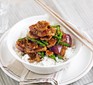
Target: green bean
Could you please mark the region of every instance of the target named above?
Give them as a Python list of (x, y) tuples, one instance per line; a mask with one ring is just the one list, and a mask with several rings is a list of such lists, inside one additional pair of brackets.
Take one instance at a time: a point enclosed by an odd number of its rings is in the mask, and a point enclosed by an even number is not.
[(58, 40), (58, 41), (62, 39), (62, 33), (60, 29), (60, 25), (55, 25), (57, 26), (51, 26), (56, 28), (56, 35), (52, 36)]
[(69, 47), (71, 45), (65, 42), (59, 42), (58, 44)]
[(56, 62), (56, 57), (54, 54), (50, 56), (49, 57), (55, 60)]
[(43, 40), (41, 42), (45, 44), (46, 45), (48, 45), (48, 42)]
[(57, 27), (57, 34), (60, 34), (61, 30), (60, 32), (60, 27)]
[(61, 31), (58, 35), (59, 39), (62, 39), (62, 33)]
[(62, 39), (62, 32), (58, 35), (54, 35), (53, 37), (57, 39), (57, 45)]
[(37, 44), (38, 44), (42, 46), (46, 46), (46, 45), (38, 40), (36, 40)]
[(24, 39), (25, 39), (25, 37), (23, 38), (19, 38), (18, 41), (20, 41)]
[(57, 56), (59, 60), (60, 59), (64, 60), (62, 56), (59, 55)]
[(52, 37), (55, 38), (59, 40), (60, 39), (59, 36), (55, 35)]
[(31, 38), (27, 36), (27, 39), (33, 41), (31, 42), (35, 42), (37, 41), (33, 38)]
[(27, 39), (33, 41), (31, 42), (36, 42), (38, 44), (42, 46), (47, 46), (45, 44), (40, 41), (33, 38), (31, 38), (27, 36)]
[(57, 42), (58, 45), (61, 41), (60, 38)]
[(51, 27), (59, 29), (60, 27), (60, 25), (55, 25), (51, 26)]
[(38, 52), (38, 54), (42, 57), (40, 58), (44, 58), (45, 55), (44, 52)]

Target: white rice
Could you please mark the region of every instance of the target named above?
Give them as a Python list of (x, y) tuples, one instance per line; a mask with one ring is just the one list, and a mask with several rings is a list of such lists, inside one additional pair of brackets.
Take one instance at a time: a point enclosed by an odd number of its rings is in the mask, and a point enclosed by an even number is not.
[[(56, 61), (46, 56), (41, 60), (43, 61), (30, 63), (31, 64), (41, 66), (48, 66), (52, 65), (50, 66), (57, 65), (58, 65), (66, 61), (62, 60), (63, 59), (58, 59), (58, 57), (56, 57)], [(68, 48), (66, 51), (65, 56), (68, 60), (71, 56), (73, 52), (73, 49), (72, 48)], [(23, 59), (24, 61), (29, 63), (28, 58), (30, 57), (26, 54), (22, 57), (22, 61)]]

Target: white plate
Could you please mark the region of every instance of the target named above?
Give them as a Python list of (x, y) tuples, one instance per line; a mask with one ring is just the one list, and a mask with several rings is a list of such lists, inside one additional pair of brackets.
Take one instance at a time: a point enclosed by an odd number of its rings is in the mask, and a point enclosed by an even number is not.
[[(81, 47), (80, 51), (70, 64), (67, 68), (62, 70), (62, 71), (49, 75), (41, 75), (30, 72), (18, 61), (12, 57), (12, 56), (9, 52), (6, 45), (7, 33), (6, 33), (1, 37), (0, 42), (0, 60), (2, 63), (0, 66), (3, 71), (9, 76), (14, 79), (14, 80), (19, 81), (23, 79), (24, 81), (24, 78), (27, 79), (47, 77), (56, 79), (58, 81), (59, 85), (62, 85), (69, 84), (76, 81), (82, 77), (89, 72), (89, 71), (92, 67), (93, 63), (93, 59), (92, 52), (91, 52), (84, 46)], [(2, 65), (3, 64), (4, 66), (8, 66), (9, 69), (5, 69)]]

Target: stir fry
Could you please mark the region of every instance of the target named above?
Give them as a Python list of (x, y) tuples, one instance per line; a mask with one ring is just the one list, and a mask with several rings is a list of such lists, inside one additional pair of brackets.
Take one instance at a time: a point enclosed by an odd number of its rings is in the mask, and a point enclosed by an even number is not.
[(50, 25), (50, 23), (46, 21), (38, 21), (37, 23), (30, 26), (29, 28), (29, 32), (26, 34), (28, 35), (22, 38), (19, 38), (16, 42), (16, 48), (24, 54), (24, 55), (27, 54), (29, 55), (29, 59), (28, 59), (31, 63), (36, 61), (37, 62), (43, 61), (41, 60), (46, 56), (50, 58), (55, 60), (56, 62), (56, 57), (58, 57), (60, 59), (64, 59), (64, 56), (68, 47), (69, 49), (72, 45), (72, 39), (70, 35), (63, 32), (60, 28), (61, 28), (60, 25), (56, 25), (54, 26)]

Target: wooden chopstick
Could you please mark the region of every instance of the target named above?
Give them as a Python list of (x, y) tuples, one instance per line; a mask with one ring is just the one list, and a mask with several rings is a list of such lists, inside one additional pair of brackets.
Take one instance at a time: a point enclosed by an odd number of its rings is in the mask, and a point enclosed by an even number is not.
[(67, 22), (58, 14), (48, 6), (41, 0), (35, 0), (36, 2), (46, 10), (59, 21), (62, 25), (63, 26), (69, 31), (79, 40), (92, 51), (93, 51), (93, 42), (92, 42), (84, 36), (78, 31), (75, 29)]

